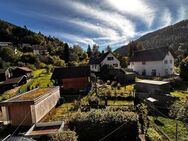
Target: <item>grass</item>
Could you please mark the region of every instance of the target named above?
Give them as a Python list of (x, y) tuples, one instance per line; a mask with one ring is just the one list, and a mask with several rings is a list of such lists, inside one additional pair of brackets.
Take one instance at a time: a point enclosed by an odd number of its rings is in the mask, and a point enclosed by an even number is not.
[(108, 105), (134, 105), (133, 101), (119, 100), (108, 100)]
[(64, 103), (60, 106), (51, 111), (42, 121), (48, 122), (49, 121), (60, 121), (68, 119), (68, 118), (73, 115), (71, 114), (75, 114), (73, 113), (75, 112), (70, 110), (73, 108), (73, 103), (71, 102), (69, 103)]
[[(161, 122), (163, 124), (158, 125), (160, 128), (161, 129), (173, 140), (175, 141), (176, 125), (176, 120), (162, 117), (158, 117), (157, 120)], [(177, 121), (178, 123), (178, 139), (179, 141), (183, 141), (183, 140), (187, 139), (188, 135), (188, 127), (186, 127), (186, 126), (183, 122), (179, 121)], [(151, 119), (154, 120), (154, 119), (155, 118)]]
[(45, 69), (38, 69), (40, 70), (36, 70), (32, 72), (32, 76), (33, 76), (27, 83), (23, 85), (16, 91), (15, 92), (9, 91), (4, 92), (0, 97), (0, 101), (5, 100), (6, 100), (13, 97), (19, 93), (23, 93), (38, 87), (40, 88), (44, 88), (53, 86), (53, 82), (51, 81), (51, 77), (52, 73), (48, 74)]
[(51, 72), (50, 74), (47, 73), (45, 69), (38, 69), (40, 70), (33, 71), (32, 76), (33, 76), (30, 81), (26, 84), (22, 85), (22, 86), (19, 91), (22, 93), (27, 91), (38, 87), (40, 88), (44, 88), (53, 86), (53, 82), (51, 80), (51, 74), (52, 76)]
[(170, 93), (172, 94), (170, 95), (175, 96), (181, 98), (186, 98), (184, 97), (188, 96), (188, 91), (175, 91)]

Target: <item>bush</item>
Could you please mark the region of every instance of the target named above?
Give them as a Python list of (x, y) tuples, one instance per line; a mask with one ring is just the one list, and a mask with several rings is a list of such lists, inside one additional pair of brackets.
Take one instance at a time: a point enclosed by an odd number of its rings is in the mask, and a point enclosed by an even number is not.
[(100, 102), (100, 99), (99, 98), (95, 96), (92, 96), (88, 98), (88, 101), (91, 108), (97, 108)]
[(54, 135), (52, 135), (52, 137), (51, 141), (77, 141), (77, 139), (76, 132), (68, 130), (69, 131), (63, 131), (58, 133)]
[(184, 81), (188, 81), (188, 55), (185, 59), (184, 58), (180, 64), (180, 76)]
[(138, 128), (137, 124), (136, 115), (134, 112), (127, 112), (119, 111), (117, 112), (105, 110), (92, 110), (89, 112), (78, 112), (69, 120), (67, 125), (71, 130), (75, 130), (78, 136), (78, 140), (83, 141), (87, 140), (92, 141), (100, 140), (100, 139), (116, 129), (119, 129), (110, 136), (105, 139), (105, 141), (114, 140), (122, 141), (127, 140), (135, 140), (138, 136)]
[(162, 138), (156, 130), (152, 128), (148, 128), (147, 133), (147, 135), (145, 136), (150, 137), (148, 138), (152, 141), (162, 141)]

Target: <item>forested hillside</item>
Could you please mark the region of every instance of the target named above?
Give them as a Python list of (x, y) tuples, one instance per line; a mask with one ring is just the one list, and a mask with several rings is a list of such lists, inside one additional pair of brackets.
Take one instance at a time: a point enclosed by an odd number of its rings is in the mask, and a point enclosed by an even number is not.
[[(27, 27), (26, 26), (22, 27), (17, 26), (4, 21), (0, 20), (0, 42), (7, 42), (12, 44), (4, 47), (0, 45), (0, 68), (5, 68), (5, 67), (18, 65), (19, 66), (28, 66), (34, 68), (42, 68), (46, 67), (50, 65), (56, 66), (75, 65), (80, 64), (84, 64), (86, 63), (87, 53), (83, 51), (81, 47), (77, 45), (73, 46), (70, 46), (66, 43), (65, 43), (54, 37), (48, 36), (48, 37), (39, 32), (39, 33), (32, 32), (31, 30), (27, 29)], [(36, 54), (34, 50), (44, 50), (42, 54)]]
[[(184, 20), (171, 26), (166, 27), (151, 33), (149, 33), (141, 37), (137, 40), (134, 42), (141, 43), (145, 49), (151, 48), (166, 47), (172, 47), (177, 54), (182, 54), (186, 52), (187, 51), (188, 43), (188, 20)], [(123, 55), (128, 55), (128, 46), (126, 45), (115, 50), (115, 52), (120, 54)]]

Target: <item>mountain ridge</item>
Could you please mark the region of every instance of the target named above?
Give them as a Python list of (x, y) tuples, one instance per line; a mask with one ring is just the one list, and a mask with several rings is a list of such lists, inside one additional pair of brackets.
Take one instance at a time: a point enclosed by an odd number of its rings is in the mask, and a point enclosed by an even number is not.
[[(184, 20), (172, 25), (168, 26), (157, 30), (146, 34), (134, 41), (137, 42), (141, 42), (143, 45), (144, 49), (154, 48), (165, 47), (170, 47), (174, 50), (185, 50), (188, 45), (188, 38), (185, 37), (188, 37), (188, 20)], [(114, 52), (124, 56), (127, 56), (128, 54), (128, 45), (125, 45), (115, 50)]]

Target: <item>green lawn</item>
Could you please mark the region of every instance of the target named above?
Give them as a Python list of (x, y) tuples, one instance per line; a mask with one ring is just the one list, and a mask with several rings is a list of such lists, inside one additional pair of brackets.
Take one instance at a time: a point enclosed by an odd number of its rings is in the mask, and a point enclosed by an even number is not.
[[(158, 117), (157, 119), (164, 125), (158, 125), (160, 128), (161, 129), (173, 140), (175, 141), (176, 126), (176, 120), (162, 117)], [(188, 126), (182, 122), (180, 121), (177, 122), (178, 124), (178, 141), (184, 141), (186, 137), (187, 139), (188, 137)], [(154, 120), (154, 119), (155, 118), (151, 119)]]
[(63, 103), (62, 105), (55, 109), (50, 112), (42, 121), (48, 122), (49, 121), (60, 121), (65, 120), (72, 116), (72, 114), (76, 113), (73, 111), (72, 112), (73, 104), (72, 102), (69, 103)]
[(27, 83), (23, 85), (17, 90), (13, 92), (11, 91), (7, 91), (3, 93), (0, 97), (0, 101), (8, 99), (14, 96), (19, 93), (23, 93), (38, 87), (40, 88), (44, 88), (53, 86), (53, 82), (51, 81), (51, 77), (52, 73), (48, 74), (45, 69), (41, 69), (33, 71), (32, 76), (33, 76), (30, 80), (29, 79)]
[(41, 70), (37, 70), (33, 71), (32, 76), (33, 76), (29, 81), (27, 84), (22, 85), (22, 87), (20, 89), (21, 94), (22, 92), (26, 92), (27, 91), (38, 87), (40, 88), (44, 88), (53, 86), (53, 82), (51, 80), (51, 74), (52, 76), (51, 72), (50, 74), (47, 73), (45, 69), (39, 69)]
[(134, 105), (133, 101), (119, 100), (108, 100), (108, 105)]
[(172, 94), (170, 95), (175, 96), (181, 98), (186, 98), (184, 97), (188, 96), (188, 91), (175, 91), (170, 93)]

